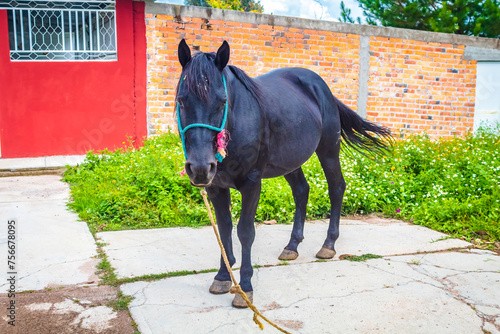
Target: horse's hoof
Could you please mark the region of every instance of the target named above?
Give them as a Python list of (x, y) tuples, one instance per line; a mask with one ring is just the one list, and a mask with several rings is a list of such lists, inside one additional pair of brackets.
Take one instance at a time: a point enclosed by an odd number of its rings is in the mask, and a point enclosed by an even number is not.
[(316, 257), (320, 259), (331, 259), (335, 256), (336, 252), (333, 250), (327, 249), (329, 248), (322, 247), (320, 251), (316, 254)]
[(215, 278), (212, 284), (209, 289), (209, 292), (213, 294), (223, 294), (228, 293), (232, 285), (232, 282), (230, 281), (223, 281), (215, 280)]
[[(248, 307), (245, 301), (241, 295), (240, 294), (236, 294), (232, 302), (233, 307), (240, 308), (246, 308)], [(246, 294), (249, 300), (253, 303), (253, 291), (249, 291), (251, 292), (246, 292)]]
[(299, 253), (292, 250), (284, 249), (278, 259), (281, 260), (294, 260), (298, 257)]

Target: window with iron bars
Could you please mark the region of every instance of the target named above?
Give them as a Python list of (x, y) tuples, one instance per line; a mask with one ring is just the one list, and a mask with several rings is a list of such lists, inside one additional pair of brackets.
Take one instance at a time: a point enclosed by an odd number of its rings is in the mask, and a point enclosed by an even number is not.
[(8, 22), (10, 49), (10, 57), (12, 61), (108, 61), (117, 60), (116, 22), (115, 1), (102, 1), (98, 0), (82, 1), (0, 1), (0, 9), (8, 9)]

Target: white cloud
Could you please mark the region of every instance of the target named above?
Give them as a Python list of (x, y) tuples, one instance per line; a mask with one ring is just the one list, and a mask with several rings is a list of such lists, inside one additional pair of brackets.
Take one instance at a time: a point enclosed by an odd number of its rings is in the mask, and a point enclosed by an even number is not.
[[(312, 0), (260, 0), (260, 2), (264, 7), (264, 13), (269, 14), (280, 15), (313, 19), (332, 20), (337, 20), (340, 16), (340, 0), (319, 0), (319, 2)], [(362, 11), (356, 0), (343, 0), (346, 7), (351, 9), (351, 16), (355, 19), (359, 17), (363, 18)], [(176, 4), (183, 4), (185, 0), (157, 0), (157, 2), (164, 2)]]
[(291, 1), (285, 0), (261, 0), (260, 2), (264, 7), (265, 13), (272, 13), (278, 15), (286, 15), (290, 10), (291, 5)]
[(161, 3), (180, 4), (184, 4), (184, 0), (156, 0), (156, 2)]
[[(312, 19), (333, 20), (337, 20), (340, 16), (340, 0), (319, 0), (319, 2), (312, 0), (260, 0), (260, 2), (264, 7), (264, 13), (270, 14), (300, 17)], [(362, 11), (356, 0), (343, 0), (346, 7), (351, 9), (351, 15), (354, 19), (359, 16), (359, 17), (363, 18)]]
[(311, 0), (307, 0), (305, 1), (301, 1), (300, 13), (300, 17), (305, 18), (324, 20), (335, 20), (335, 18), (331, 16), (327, 6), (320, 1), (320, 2), (315, 1)]

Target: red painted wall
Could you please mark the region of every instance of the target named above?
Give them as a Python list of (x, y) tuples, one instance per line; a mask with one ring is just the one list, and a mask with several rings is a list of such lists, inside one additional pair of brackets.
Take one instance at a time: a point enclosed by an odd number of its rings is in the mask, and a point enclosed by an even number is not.
[(1, 158), (33, 157), (57, 155), (68, 155), (83, 154), (89, 150), (115, 149), (123, 146), (130, 136), (139, 145), (147, 133), (146, 116), (146, 46), (144, 12), (144, 3), (130, 0), (119, 0), (116, 6), (118, 60), (110, 62), (91, 61), (87, 62), (10, 62), (7, 16), (6, 10), (0, 10), (0, 134)]

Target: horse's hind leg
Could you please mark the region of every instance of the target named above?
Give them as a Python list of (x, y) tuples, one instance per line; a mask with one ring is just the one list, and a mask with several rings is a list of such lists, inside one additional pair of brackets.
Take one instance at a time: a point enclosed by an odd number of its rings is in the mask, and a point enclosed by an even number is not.
[(331, 145), (331, 140), (329, 145), (327, 144), (324, 145), (320, 144), (316, 152), (323, 168), (329, 187), (329, 194), (331, 205), (331, 210), (329, 226), (327, 236), (322, 248), (315, 256), (322, 259), (332, 259), (336, 254), (334, 245), (339, 235), (339, 225), (343, 195), (346, 187), (344, 179), (342, 175), (339, 157), (340, 145), (340, 140), (337, 140), (333, 148)]
[[(232, 229), (232, 222), (230, 208), (230, 193), (229, 189), (225, 189), (214, 187), (207, 188), (207, 193), (210, 199), (213, 204), (216, 216), (219, 233), (231, 266), (236, 262), (233, 254), (232, 239), (231, 235)], [(220, 268), (209, 290), (212, 294), (221, 294), (229, 292), (230, 288), (232, 284), (229, 272), (228, 272), (223, 259), (221, 255), (220, 264)]]
[(288, 244), (279, 257), (280, 260), (294, 260), (299, 256), (297, 249), (299, 243), (304, 239), (303, 234), (309, 191), (309, 186), (304, 176), (302, 169), (298, 167), (298, 169), (286, 175), (285, 178), (291, 187), (296, 208), (295, 213), (293, 228), (290, 240)]

